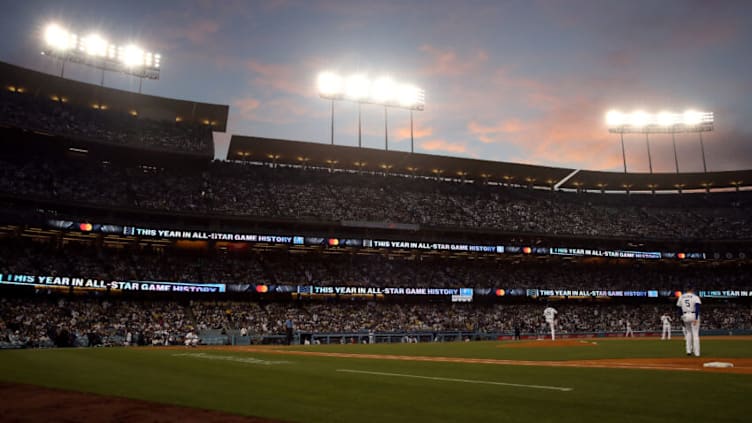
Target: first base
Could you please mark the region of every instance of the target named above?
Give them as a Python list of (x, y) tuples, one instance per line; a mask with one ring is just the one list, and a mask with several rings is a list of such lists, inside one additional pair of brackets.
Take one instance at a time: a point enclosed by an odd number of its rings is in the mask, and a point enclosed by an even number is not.
[(712, 368), (730, 368), (734, 367), (733, 363), (727, 362), (708, 362), (703, 364), (703, 367)]

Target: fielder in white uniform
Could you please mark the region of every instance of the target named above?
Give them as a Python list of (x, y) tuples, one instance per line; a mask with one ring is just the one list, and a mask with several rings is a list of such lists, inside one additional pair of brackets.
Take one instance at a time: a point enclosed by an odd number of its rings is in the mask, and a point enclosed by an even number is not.
[(631, 326), (631, 322), (628, 320), (626, 320), (626, 328), (625, 337), (634, 337), (634, 334)]
[(199, 339), (198, 335), (191, 331), (186, 334), (184, 342), (185, 346), (195, 347), (198, 345)]
[(700, 341), (699, 337), (700, 319), (700, 309), (701, 301), (699, 297), (694, 294), (694, 289), (690, 288), (678, 298), (677, 305), (681, 311), (681, 318), (685, 331), (686, 351), (687, 355), (700, 356)]
[(664, 340), (670, 340), (671, 338), (671, 324), (672, 320), (670, 316), (666, 313), (664, 313), (661, 317), (660, 319), (662, 323), (662, 335), (661, 339)]
[(555, 319), (558, 312), (553, 307), (548, 306), (544, 310), (543, 314), (546, 322), (550, 327), (551, 335), (551, 339), (555, 341)]

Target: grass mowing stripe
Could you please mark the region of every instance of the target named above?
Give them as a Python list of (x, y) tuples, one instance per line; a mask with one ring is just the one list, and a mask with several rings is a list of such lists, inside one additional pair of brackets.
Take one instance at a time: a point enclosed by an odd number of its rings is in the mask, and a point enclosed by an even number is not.
[(336, 369), (337, 372), (355, 373), (395, 377), (399, 377), (430, 380), (444, 381), (464, 383), (481, 384), (515, 387), (561, 391), (565, 392), (572, 391), (574, 388), (540, 385), (533, 385), (510, 383), (490, 381), (474, 380), (450, 378), (415, 375), (407, 374), (367, 371), (348, 369)]

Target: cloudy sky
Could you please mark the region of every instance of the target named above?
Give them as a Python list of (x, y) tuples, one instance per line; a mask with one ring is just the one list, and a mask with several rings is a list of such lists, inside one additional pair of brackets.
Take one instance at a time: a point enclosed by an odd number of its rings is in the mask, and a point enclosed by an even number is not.
[[(84, 33), (97, 30), (114, 41), (137, 41), (163, 54), (161, 80), (144, 82), (145, 93), (231, 105), (229, 133), (329, 143), (330, 103), (318, 97), (315, 82), (318, 71), (361, 72), (373, 76), (387, 75), (422, 86), (427, 91), (426, 111), (415, 113), (416, 152), (601, 170), (622, 170), (620, 139), (606, 131), (603, 114), (610, 108), (650, 111), (696, 109), (716, 112), (716, 131), (704, 136), (709, 170), (752, 169), (752, 1), (614, 1), (596, 0), (450, 1), (428, 0), (376, 1), (295, 0), (73, 1), (75, 0), (5, 2), (0, 20), (0, 60), (50, 73), (58, 73), (60, 64), (39, 54), (39, 32), (47, 22), (56, 21)], [(335, 144), (357, 145), (357, 106), (339, 102), (335, 107)], [(384, 131), (383, 108), (363, 106), (364, 146), (383, 149)], [(697, 134), (676, 137), (681, 171), (697, 171), (703, 169)], [(390, 149), (409, 150), (409, 112), (391, 108), (389, 115)], [(670, 136), (653, 136), (651, 143), (655, 171), (675, 171)], [(648, 171), (644, 136), (626, 136), (627, 163), (631, 171)], [(65, 76), (99, 84), (99, 72), (69, 64)], [(123, 89), (137, 89), (138, 81), (108, 73), (104, 84)], [(224, 155), (228, 136), (216, 136), (220, 155)]]

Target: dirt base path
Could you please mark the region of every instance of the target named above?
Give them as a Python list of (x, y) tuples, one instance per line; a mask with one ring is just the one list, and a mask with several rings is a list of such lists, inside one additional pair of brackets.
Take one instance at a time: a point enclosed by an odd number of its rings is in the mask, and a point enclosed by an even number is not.
[[(685, 357), (677, 358), (598, 359), (594, 360), (546, 361), (467, 358), (373, 354), (339, 353), (312, 351), (304, 351), (288, 349), (284, 347), (248, 346), (214, 346), (199, 348), (203, 350), (214, 350), (289, 355), (307, 355), (327, 357), (413, 361), (476, 364), (486, 364), (551, 367), (609, 368), (684, 371), (700, 371), (724, 373), (752, 374), (752, 358)], [(734, 367), (730, 368), (709, 368), (703, 367), (704, 363), (717, 361), (733, 363)]]
[(587, 339), (567, 339), (551, 341), (552, 340), (530, 340), (505, 342), (498, 345), (499, 348), (545, 348), (558, 347), (597, 346), (599, 341), (593, 338), (589, 338)]
[(149, 423), (153, 422), (172, 423), (184, 422), (189, 423), (207, 422), (212, 423), (281, 423), (280, 421), (234, 415), (220, 412), (168, 405), (124, 398), (52, 389), (22, 384), (0, 383), (0, 419), (4, 422), (80, 422), (84, 421), (101, 422), (130, 422)]

